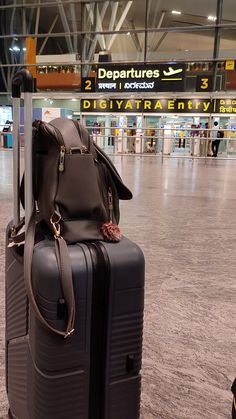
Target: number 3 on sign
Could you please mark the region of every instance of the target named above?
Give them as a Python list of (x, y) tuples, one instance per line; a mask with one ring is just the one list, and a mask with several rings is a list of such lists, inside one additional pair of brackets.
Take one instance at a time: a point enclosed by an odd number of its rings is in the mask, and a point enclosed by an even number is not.
[(199, 92), (203, 91), (207, 92), (212, 90), (212, 75), (198, 75), (196, 79), (196, 91)]
[(209, 79), (207, 78), (201, 78), (201, 89), (203, 90), (207, 90), (209, 86)]

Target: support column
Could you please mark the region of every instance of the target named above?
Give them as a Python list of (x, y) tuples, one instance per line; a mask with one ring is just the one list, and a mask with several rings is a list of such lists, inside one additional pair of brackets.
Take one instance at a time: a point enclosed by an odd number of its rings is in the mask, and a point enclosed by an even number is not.
[[(27, 37), (26, 40), (25, 44), (26, 48), (26, 64), (36, 64), (36, 42), (35, 38)], [(32, 74), (35, 79), (36, 76), (36, 66), (27, 66), (27, 68)]]
[(147, 29), (148, 25), (149, 6), (149, 0), (146, 0), (146, 4), (145, 19), (145, 34), (144, 51), (144, 62), (146, 65), (147, 55), (148, 38), (148, 33)]
[[(214, 60), (218, 59), (219, 55), (219, 50), (221, 34), (221, 28), (217, 26), (220, 25), (222, 21), (222, 20), (223, 0), (217, 0), (217, 15), (215, 31), (214, 45), (213, 58)], [(218, 63), (219, 62), (215, 61), (213, 63), (213, 86), (212, 90), (215, 91), (216, 89), (216, 81), (217, 73)]]

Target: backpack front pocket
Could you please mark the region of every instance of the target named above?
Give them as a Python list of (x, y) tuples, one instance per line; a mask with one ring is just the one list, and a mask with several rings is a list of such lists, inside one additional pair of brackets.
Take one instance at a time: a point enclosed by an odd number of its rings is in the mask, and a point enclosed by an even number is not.
[(91, 154), (65, 154), (64, 161), (64, 170), (59, 173), (57, 195), (56, 193), (55, 203), (64, 221), (76, 219), (95, 220), (102, 221), (106, 220), (106, 212), (98, 182), (94, 159)]

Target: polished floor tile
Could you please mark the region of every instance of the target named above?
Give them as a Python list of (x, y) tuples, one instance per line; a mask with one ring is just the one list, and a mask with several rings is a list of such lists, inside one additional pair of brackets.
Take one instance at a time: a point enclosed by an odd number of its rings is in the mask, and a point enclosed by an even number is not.
[[(124, 180), (130, 187), (134, 195), (133, 201), (121, 201), (121, 226), (123, 233), (140, 245), (145, 254), (146, 262), (145, 323), (144, 335), (142, 401), (141, 419), (230, 419), (232, 397), (230, 391), (231, 382), (236, 375), (236, 334), (235, 330), (236, 310), (236, 163), (232, 161), (214, 160), (166, 159), (162, 162), (161, 157), (151, 156), (125, 156), (114, 158), (115, 163)], [(5, 392), (4, 361), (4, 232), (7, 221), (11, 218), (12, 202), (11, 151), (0, 151), (0, 261), (1, 265), (0, 284), (0, 416), (6, 414), (7, 404)]]

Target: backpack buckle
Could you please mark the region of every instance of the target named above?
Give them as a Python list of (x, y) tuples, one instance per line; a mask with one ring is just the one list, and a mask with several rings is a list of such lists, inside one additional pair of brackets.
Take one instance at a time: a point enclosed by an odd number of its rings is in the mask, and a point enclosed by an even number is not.
[(54, 238), (57, 239), (61, 238), (61, 236), (60, 232), (61, 228), (60, 224), (61, 216), (58, 212), (54, 211), (50, 218), (50, 222), (52, 225), (54, 232)]
[(71, 336), (73, 335), (75, 329), (73, 328), (65, 334), (64, 337), (66, 339)]

